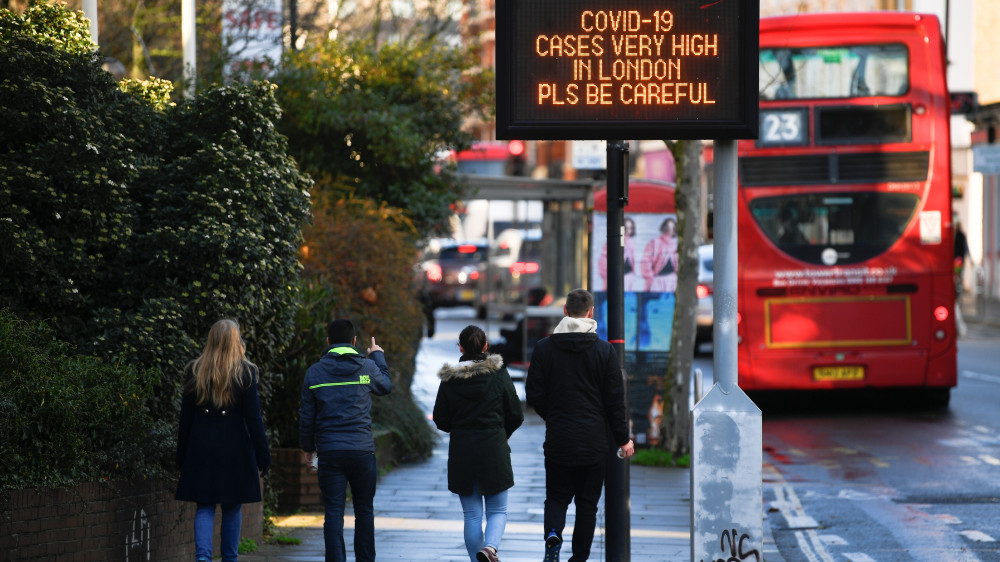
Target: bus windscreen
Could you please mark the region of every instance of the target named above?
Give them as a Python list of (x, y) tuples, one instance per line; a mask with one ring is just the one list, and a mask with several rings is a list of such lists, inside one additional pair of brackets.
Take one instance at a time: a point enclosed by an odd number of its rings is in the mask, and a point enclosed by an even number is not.
[(907, 46), (900, 44), (887, 44), (813, 48), (761, 48), (759, 56), (759, 100), (822, 99), (904, 95), (909, 87), (908, 71), (909, 67)]

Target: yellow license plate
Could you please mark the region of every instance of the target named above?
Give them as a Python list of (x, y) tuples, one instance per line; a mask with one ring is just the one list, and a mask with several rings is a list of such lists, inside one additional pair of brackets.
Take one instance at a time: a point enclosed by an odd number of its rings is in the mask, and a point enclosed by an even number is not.
[(460, 291), (460, 300), (469, 301), (473, 300), (474, 296), (474, 291), (466, 289)]
[(813, 372), (814, 380), (819, 381), (848, 381), (863, 380), (865, 376), (865, 371), (863, 366), (826, 366), (822, 367), (814, 367)]

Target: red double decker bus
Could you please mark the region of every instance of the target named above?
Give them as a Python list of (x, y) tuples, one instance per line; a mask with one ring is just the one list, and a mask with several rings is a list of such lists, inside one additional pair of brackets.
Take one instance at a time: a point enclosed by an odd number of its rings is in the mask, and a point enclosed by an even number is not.
[(883, 387), (918, 387), (936, 405), (946, 405), (956, 378), (949, 118), (945, 52), (937, 17), (912, 12), (808, 14), (760, 19), (760, 137), (739, 143), (739, 382), (743, 390), (790, 390)]

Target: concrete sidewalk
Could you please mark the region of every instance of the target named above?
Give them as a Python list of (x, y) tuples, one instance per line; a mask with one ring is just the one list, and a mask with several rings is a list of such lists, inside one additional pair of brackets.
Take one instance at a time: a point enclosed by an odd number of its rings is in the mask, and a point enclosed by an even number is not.
[[(447, 490), (447, 434), (442, 434), (432, 457), (427, 461), (396, 467), (379, 480), (375, 502), (376, 520), (376, 546), (379, 560), (438, 561), (467, 561), (462, 532), (462, 513), (458, 498)], [(631, 561), (636, 562), (680, 562), (690, 560), (690, 489), (688, 469), (641, 467), (633, 464), (630, 469), (631, 531)], [(509, 492), (508, 521), (499, 555), (503, 562), (539, 562), (543, 556), (542, 527), (544, 494), (544, 469), (541, 445), (544, 438), (544, 424), (536, 414), (527, 410), (525, 424), (510, 439), (516, 484)], [(279, 518), (280, 533), (301, 539), (303, 544), (293, 546), (263, 545), (254, 553), (239, 556), (242, 562), (284, 561), (319, 562), (324, 561), (323, 514), (302, 514)], [(966, 321), (980, 330), (1000, 329), (1000, 301), (991, 300), (975, 302), (967, 297), (961, 302)], [(770, 530), (768, 505), (765, 501), (764, 526), (764, 561), (784, 562), (776, 548)], [(603, 497), (591, 559), (596, 562), (605, 560)], [(353, 523), (348, 505), (347, 529), (348, 559), (353, 560)], [(565, 535), (571, 535), (574, 512), (571, 505)], [(563, 547), (563, 560), (569, 560), (569, 544)], [(768, 483), (765, 478), (764, 486), (766, 498)]]
[[(379, 480), (375, 502), (376, 546), (379, 560), (436, 561), (469, 561), (463, 539), (462, 511), (457, 496), (447, 491), (447, 436), (443, 434), (431, 460), (396, 467)], [(647, 467), (632, 465), (630, 469), (631, 529), (631, 560), (635, 562), (669, 562), (690, 560), (689, 469)], [(545, 477), (541, 446), (544, 436), (544, 423), (535, 413), (527, 411), (525, 424), (510, 439), (516, 485), (509, 491), (508, 522), (499, 553), (503, 562), (539, 562), (543, 557), (542, 527)], [(293, 546), (263, 545), (257, 552), (240, 556), (242, 562), (282, 561), (313, 562), (324, 561), (323, 514), (302, 514), (279, 518), (281, 533), (301, 539), (303, 544)], [(591, 560), (605, 561), (604, 504), (602, 496)], [(779, 560), (765, 520), (765, 560)], [(353, 560), (353, 521), (349, 516), (345, 522), (348, 559)], [(569, 538), (575, 510), (570, 506), (562, 559), (567, 560), (570, 554)]]

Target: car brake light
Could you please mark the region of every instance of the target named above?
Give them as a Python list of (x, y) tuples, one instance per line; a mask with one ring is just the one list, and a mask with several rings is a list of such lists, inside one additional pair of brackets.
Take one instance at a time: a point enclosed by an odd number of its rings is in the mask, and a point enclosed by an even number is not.
[(539, 268), (539, 264), (535, 262), (515, 262), (510, 268), (511, 273), (516, 275), (525, 274), (530, 274), (538, 272)]
[(430, 264), (427, 268), (426, 273), (427, 279), (433, 282), (440, 282), (442, 279), (442, 269), (439, 264)]
[(712, 294), (712, 288), (705, 285), (699, 284), (696, 289), (696, 294), (698, 299), (704, 298)]
[(458, 249), (459, 253), (466, 254), (474, 253), (477, 251), (477, 247), (472, 244), (459, 245)]
[(948, 309), (944, 306), (939, 306), (934, 309), (934, 316), (938, 321), (942, 322), (948, 319), (949, 315)]
[(478, 271), (474, 271), (470, 273), (470, 278), (473, 280), (477, 280), (479, 277), (479, 273)]

